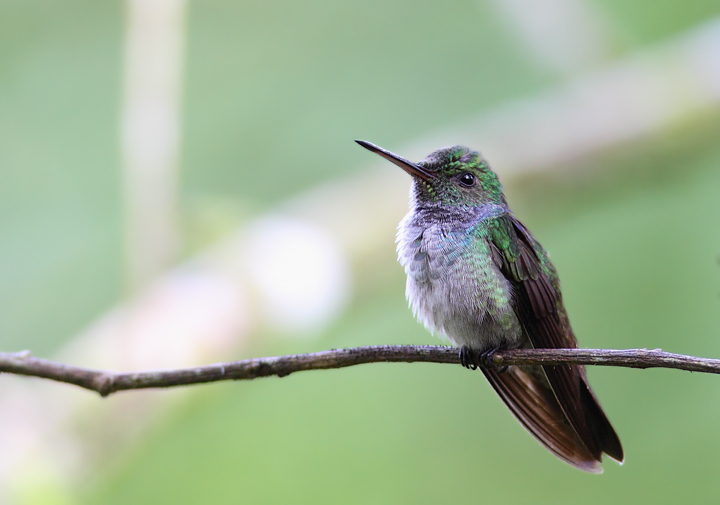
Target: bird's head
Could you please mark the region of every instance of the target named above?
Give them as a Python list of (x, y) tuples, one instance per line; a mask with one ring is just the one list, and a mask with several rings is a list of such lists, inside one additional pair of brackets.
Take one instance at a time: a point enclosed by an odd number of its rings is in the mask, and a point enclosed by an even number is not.
[(422, 161), (414, 163), (368, 142), (356, 141), (360, 145), (399, 166), (413, 177), (413, 195), (417, 205), (442, 205), (458, 207), (476, 207), (491, 203), (506, 206), (506, 201), (502, 191), (502, 187), (496, 175), (478, 152), (462, 146), (456, 146), (440, 149), (431, 153)]

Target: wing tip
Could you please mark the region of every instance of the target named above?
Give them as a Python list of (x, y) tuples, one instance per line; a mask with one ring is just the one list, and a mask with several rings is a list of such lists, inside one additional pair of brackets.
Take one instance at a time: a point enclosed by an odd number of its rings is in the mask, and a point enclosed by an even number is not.
[(606, 453), (608, 456), (609, 457), (617, 463), (622, 466), (625, 462), (625, 459), (624, 454), (619, 458), (611, 454)]
[[(578, 469), (589, 473), (598, 474), (602, 474), (604, 471), (602, 464), (602, 460), (597, 460), (573, 461), (566, 458), (561, 457), (560, 459), (564, 461), (570, 465)], [(608, 457), (622, 466), (625, 462), (624, 455), (619, 459), (612, 455), (607, 453), (605, 453)]]
[(616, 462), (620, 465), (623, 465), (625, 461), (624, 453), (619, 456), (621, 457), (617, 457), (617, 456), (606, 452), (607, 456)]

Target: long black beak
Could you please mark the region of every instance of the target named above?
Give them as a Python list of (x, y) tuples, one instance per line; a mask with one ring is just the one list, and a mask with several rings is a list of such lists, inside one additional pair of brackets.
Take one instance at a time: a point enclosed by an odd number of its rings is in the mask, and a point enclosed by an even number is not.
[(422, 179), (426, 180), (432, 176), (432, 174), (420, 166), (405, 159), (393, 153), (373, 144), (372, 143), (360, 140), (356, 140), (357, 143), (363, 147), (385, 158), (401, 168), (411, 175), (416, 176)]

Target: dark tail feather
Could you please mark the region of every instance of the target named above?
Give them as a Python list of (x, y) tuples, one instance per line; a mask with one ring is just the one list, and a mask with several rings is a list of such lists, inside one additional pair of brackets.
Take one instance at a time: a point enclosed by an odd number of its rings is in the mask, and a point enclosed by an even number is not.
[(482, 369), (489, 382), (522, 425), (543, 445), (560, 459), (581, 470), (594, 473), (601, 473), (602, 451), (621, 462), (623, 457), (622, 447), (613, 429), (586, 383), (578, 400), (582, 402), (587, 413), (587, 421), (591, 428), (595, 439), (591, 445), (599, 447), (601, 451), (591, 450), (568, 420), (556, 398), (541, 367), (523, 367), (511, 366), (504, 372)]

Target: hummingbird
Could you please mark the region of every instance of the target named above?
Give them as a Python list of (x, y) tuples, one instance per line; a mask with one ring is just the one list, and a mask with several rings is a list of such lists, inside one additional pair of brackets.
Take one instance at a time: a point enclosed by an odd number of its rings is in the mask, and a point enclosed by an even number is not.
[(621, 464), (625, 458), (619, 438), (589, 385), (584, 365), (492, 367), (491, 357), (496, 351), (523, 348), (578, 348), (563, 302), (558, 275), (546, 251), (510, 210), (497, 176), (478, 152), (460, 145), (436, 150), (416, 164), (369, 142), (357, 140), (358, 144), (395, 164), (412, 176), (409, 211), (399, 224), (397, 236), (398, 258), (407, 275), (406, 294), (414, 314), (429, 330), (447, 338), (458, 347), (460, 363), (468, 369), (480, 368), (488, 381), (515, 417), (540, 443), (561, 460), (583, 471), (601, 474), (603, 453)]

